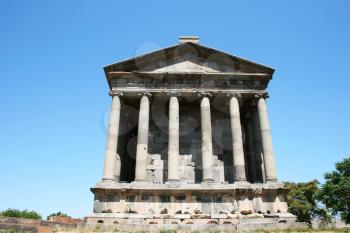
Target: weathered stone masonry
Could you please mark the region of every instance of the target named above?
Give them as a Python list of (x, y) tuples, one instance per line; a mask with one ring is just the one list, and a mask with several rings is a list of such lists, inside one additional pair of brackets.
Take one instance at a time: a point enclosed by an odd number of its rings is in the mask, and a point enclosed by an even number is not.
[(87, 219), (91, 222), (95, 221), (135, 223), (169, 223), (209, 223), (214, 220), (218, 223), (230, 222), (242, 215), (252, 214), (261, 217), (265, 214), (287, 215), (286, 190), (277, 180), (274, 154), (266, 102), (267, 95), (266, 88), (273, 75), (273, 69), (203, 46), (194, 38), (186, 38), (177, 45), (125, 61), (106, 66), (104, 69), (110, 89), (112, 100), (102, 181), (97, 183), (91, 190), (95, 194), (94, 214)]

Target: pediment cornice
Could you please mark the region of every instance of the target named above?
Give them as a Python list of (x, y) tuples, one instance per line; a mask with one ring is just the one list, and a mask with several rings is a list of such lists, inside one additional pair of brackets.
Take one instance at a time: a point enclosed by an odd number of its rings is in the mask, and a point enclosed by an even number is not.
[[(210, 65), (218, 65), (223, 66), (221, 68), (229, 69), (244, 73), (263, 73), (273, 75), (274, 69), (233, 55), (201, 45), (192, 43), (184, 43), (149, 53), (123, 61), (105, 66), (104, 69), (106, 74), (112, 71), (124, 71), (128, 72), (139, 71), (151, 71), (164, 68), (165, 67), (187, 61), (197, 64), (201, 64), (207, 67), (211, 68)], [(218, 71), (223, 71), (219, 69)]]

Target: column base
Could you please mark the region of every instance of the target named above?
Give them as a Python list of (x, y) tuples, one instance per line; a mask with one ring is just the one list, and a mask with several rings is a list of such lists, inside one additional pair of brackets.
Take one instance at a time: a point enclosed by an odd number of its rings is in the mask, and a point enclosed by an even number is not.
[(266, 182), (276, 183), (278, 181), (277, 178), (269, 178), (271, 179), (266, 179)]
[(179, 187), (181, 183), (180, 180), (169, 180), (165, 182), (165, 185), (169, 186), (167, 187), (175, 188)]
[(169, 184), (175, 184), (180, 183), (180, 180), (178, 179), (169, 179), (164, 183)]
[[(234, 182), (248, 182), (246, 179), (236, 179), (238, 180), (234, 180)], [(251, 182), (249, 182), (249, 183), (250, 183)]]
[(251, 183), (245, 180), (238, 180), (233, 182), (235, 183), (233, 184), (242, 185), (250, 185)]
[(113, 178), (104, 177), (104, 179), (103, 177), (101, 181), (104, 182), (115, 182), (115, 179)]
[(214, 179), (208, 178), (204, 179), (203, 180), (201, 183), (204, 184), (213, 184), (214, 183)]
[(138, 184), (142, 185), (146, 185), (149, 183), (147, 181), (143, 180), (135, 180), (130, 183), (134, 184), (138, 185)]

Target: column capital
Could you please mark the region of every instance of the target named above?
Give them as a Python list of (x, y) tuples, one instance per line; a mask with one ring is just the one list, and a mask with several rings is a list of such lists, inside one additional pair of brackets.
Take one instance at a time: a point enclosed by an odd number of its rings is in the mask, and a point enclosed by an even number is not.
[(257, 99), (264, 98), (265, 99), (269, 98), (269, 94), (266, 92), (264, 93), (260, 93), (254, 94), (254, 98)]
[(139, 92), (138, 95), (141, 96), (145, 96), (150, 97), (153, 95), (149, 92), (145, 91), (141, 92)]
[(114, 90), (110, 90), (108, 94), (113, 97), (114, 96), (123, 96), (123, 92), (118, 91)]
[(213, 96), (211, 92), (203, 91), (198, 91), (198, 96), (201, 97), (208, 97), (209, 98)]
[(171, 97), (180, 97), (181, 95), (181, 93), (176, 91), (170, 91), (172, 92), (167, 92), (167, 95)]
[(234, 97), (238, 99), (241, 99), (242, 97), (243, 96), (239, 93), (235, 92), (230, 92), (228, 93), (227, 94), (228, 99), (229, 98)]

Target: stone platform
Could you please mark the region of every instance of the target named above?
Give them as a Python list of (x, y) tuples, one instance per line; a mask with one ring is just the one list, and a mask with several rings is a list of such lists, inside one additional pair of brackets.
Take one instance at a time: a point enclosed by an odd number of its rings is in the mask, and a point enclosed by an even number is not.
[(162, 215), (154, 215), (150, 214), (146, 215), (136, 214), (131, 213), (125, 214), (116, 214), (106, 213), (96, 214), (96, 213), (86, 218), (86, 222), (87, 226), (97, 224), (103, 227), (115, 226), (120, 230), (148, 230), (148, 231), (161, 229), (184, 230), (199, 230), (203, 231), (216, 230), (224, 231), (241, 230), (266, 229), (273, 229), (294, 228), (305, 227), (305, 223), (299, 223), (295, 221), (295, 216), (289, 213), (285, 214), (278, 213), (276, 214), (250, 214), (246, 215), (238, 214), (215, 214), (213, 215), (197, 214), (192, 215), (188, 214)]
[(264, 224), (270, 224), (285, 223), (292, 224), (295, 220), (295, 216), (288, 213), (286, 198), (285, 196), (288, 190), (284, 188), (282, 183), (276, 182), (261, 183), (261, 184), (245, 182), (236, 182), (232, 184), (222, 183), (209, 183), (193, 184), (181, 182), (175, 183), (156, 184), (135, 182), (129, 183), (99, 182), (90, 190), (95, 194), (94, 209), (94, 214), (86, 218), (88, 224), (102, 224), (106, 225), (121, 224), (156, 224), (160, 225), (173, 224), (223, 224), (236, 225), (249, 223)]

